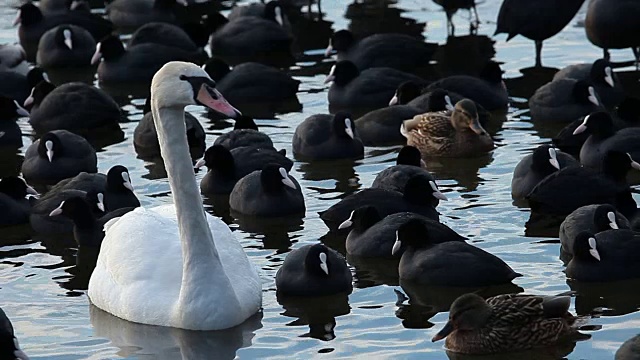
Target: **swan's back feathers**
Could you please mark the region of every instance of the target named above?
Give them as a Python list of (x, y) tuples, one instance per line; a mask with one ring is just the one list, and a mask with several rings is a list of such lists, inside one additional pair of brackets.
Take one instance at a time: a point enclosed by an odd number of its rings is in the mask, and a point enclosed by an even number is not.
[[(165, 205), (149, 209), (140, 207), (105, 224), (106, 235), (89, 286), (89, 297), (96, 306), (107, 309), (114, 315), (131, 321), (155, 325), (185, 328), (182, 315), (184, 310), (178, 301), (182, 280), (182, 262), (181, 245), (176, 218), (176, 211), (174, 205)], [(205, 299), (195, 299), (186, 305), (202, 313), (202, 321), (210, 324), (193, 324), (190, 328), (198, 330), (227, 328), (238, 324), (238, 320), (247, 318), (261, 307), (261, 299), (255, 299), (255, 293), (261, 289), (261, 283), (257, 272), (227, 226), (222, 221), (207, 214), (207, 218), (222, 265), (222, 270), (232, 286), (232, 294), (224, 290), (210, 292), (210, 296)], [(206, 281), (214, 282), (215, 273)]]

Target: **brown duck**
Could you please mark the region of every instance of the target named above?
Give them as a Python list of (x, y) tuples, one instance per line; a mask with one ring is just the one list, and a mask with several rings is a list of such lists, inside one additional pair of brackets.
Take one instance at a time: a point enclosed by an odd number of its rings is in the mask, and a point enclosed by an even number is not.
[(477, 109), (473, 100), (463, 99), (456, 103), (453, 111), (431, 112), (415, 116), (413, 119), (405, 120), (402, 125), (400, 131), (407, 139), (407, 144), (417, 147), (424, 156), (459, 157), (471, 157), (480, 155), (493, 150), (494, 146), (493, 140), (479, 123)]
[(553, 345), (563, 341), (577, 340), (588, 336), (578, 332), (576, 328), (576, 317), (569, 313), (570, 296), (545, 296), (509, 294), (492, 297), (486, 300), (476, 294), (470, 293), (461, 296), (455, 300), (451, 306), (449, 320), (443, 329), (434, 336), (432, 341), (437, 341), (446, 337), (445, 347), (450, 351), (469, 354), (485, 354), (524, 350), (537, 347)]

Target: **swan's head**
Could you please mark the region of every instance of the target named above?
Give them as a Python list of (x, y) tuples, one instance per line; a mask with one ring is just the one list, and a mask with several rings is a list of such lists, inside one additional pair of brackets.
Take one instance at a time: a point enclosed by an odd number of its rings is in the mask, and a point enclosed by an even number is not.
[(191, 63), (181, 62), (170, 62), (166, 64), (154, 75), (151, 86), (151, 104), (156, 103), (160, 107), (184, 107), (188, 105), (202, 105), (231, 118), (235, 118), (241, 115), (239, 111), (229, 104), (224, 98), (220, 92), (215, 89), (216, 84), (202, 68)]

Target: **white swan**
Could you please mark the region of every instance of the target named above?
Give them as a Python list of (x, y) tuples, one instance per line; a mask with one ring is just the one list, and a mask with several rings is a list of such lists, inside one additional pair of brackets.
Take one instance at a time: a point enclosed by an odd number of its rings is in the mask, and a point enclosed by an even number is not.
[(88, 293), (91, 302), (99, 308), (123, 319), (139, 323), (195, 330), (216, 330), (236, 326), (257, 312), (261, 306), (261, 282), (257, 272), (225, 223), (205, 213), (193, 169), (186, 136), (184, 106), (198, 103), (230, 116), (238, 114), (214, 88), (215, 84), (201, 68), (189, 63), (169, 62), (156, 73), (151, 84), (151, 107), (175, 205), (165, 205), (149, 209), (139, 208), (105, 224), (105, 235), (95, 269), (90, 279)]

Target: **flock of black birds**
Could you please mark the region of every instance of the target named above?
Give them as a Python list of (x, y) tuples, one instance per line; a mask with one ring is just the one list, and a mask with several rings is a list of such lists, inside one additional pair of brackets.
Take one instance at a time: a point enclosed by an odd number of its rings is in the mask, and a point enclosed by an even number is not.
[[(494, 255), (475, 246), (439, 220), (438, 203), (447, 200), (424, 160), (481, 156), (495, 149), (493, 137), (509, 110), (510, 94), (491, 51), (472, 69), (457, 68), (446, 61), (447, 47), (424, 41), (421, 31), (399, 34), (383, 23), (372, 33), (357, 29), (313, 32), (324, 22), (320, 1), (279, 0), (239, 5), (216, 1), (150, 0), (42, 0), (19, 5), (16, 18), (18, 45), (0, 45), (0, 155), (9, 159), (22, 151), (24, 130), (15, 121), (27, 116), (33, 142), (24, 153), (24, 160), (15, 168), (3, 171), (0, 183), (0, 227), (25, 227), (45, 237), (73, 235), (80, 263), (81, 252), (98, 255), (106, 223), (140, 206), (127, 167), (115, 165), (105, 174), (98, 173), (96, 150), (122, 141), (124, 115), (117, 100), (124, 96), (147, 97), (143, 116), (134, 130), (132, 142), (140, 159), (162, 163), (162, 155), (150, 102), (149, 87), (154, 74), (168, 62), (183, 61), (202, 66), (220, 93), (239, 113), (233, 130), (216, 138), (208, 149), (201, 120), (186, 112), (186, 135), (195, 169), (208, 168), (200, 183), (202, 194), (247, 223), (305, 216), (306, 206), (300, 183), (289, 173), (295, 164), (253, 121), (303, 109), (297, 97), (300, 81), (291, 76), (305, 72), (294, 64), (319, 57), (307, 51), (327, 47), (318, 64), (327, 70), (328, 112), (308, 117), (298, 125), (291, 140), (294, 159), (310, 163), (362, 159), (368, 146), (401, 146), (396, 163), (378, 174), (371, 187), (346, 196), (319, 214), (348, 257), (324, 244), (306, 245), (290, 251), (274, 278), (279, 297), (313, 297), (351, 293), (354, 279), (346, 261), (389, 261), (404, 288), (437, 287), (454, 288), (448, 323), (432, 340), (446, 339), (446, 348), (453, 353), (481, 354), (524, 350), (579, 340), (584, 320), (569, 313), (570, 293), (557, 296), (513, 295), (523, 290), (511, 282), (522, 275)], [(640, 169), (640, 100), (627, 91), (614, 68), (640, 63), (640, 3), (633, 0), (589, 0), (584, 26), (587, 40), (603, 50), (603, 58), (554, 71), (529, 98), (531, 123), (550, 124), (559, 131), (551, 144), (540, 145), (515, 167), (510, 190), (516, 205), (530, 207), (533, 217), (551, 218), (559, 237), (568, 280), (587, 283), (605, 283), (640, 278), (640, 212), (633, 198), (628, 173)], [(570, 23), (586, 0), (503, 0), (494, 35), (523, 36), (535, 42), (535, 71), (542, 71), (542, 42), (560, 32)], [(474, 0), (433, 0), (445, 10), (450, 45), (455, 43), (453, 15), (460, 9), (469, 10), (469, 40), (475, 40), (483, 26)], [(0, 308), (0, 358), (27, 359), (17, 344), (11, 324)], [(611, 62), (609, 49), (632, 49), (635, 60), (623, 63)], [(640, 353), (636, 339), (620, 349), (615, 359), (636, 359)], [(74, 288), (86, 289), (92, 264), (82, 259), (89, 272)], [(210, 110), (211, 121), (221, 121), (228, 117)], [(365, 10), (360, 21), (370, 21)]]

